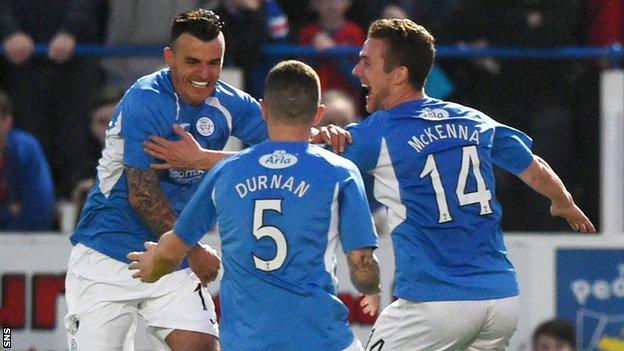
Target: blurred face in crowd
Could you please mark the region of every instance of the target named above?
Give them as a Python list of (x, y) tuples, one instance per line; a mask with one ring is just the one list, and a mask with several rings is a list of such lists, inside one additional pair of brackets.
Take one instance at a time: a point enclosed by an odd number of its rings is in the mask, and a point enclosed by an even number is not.
[(312, 6), (314, 10), (318, 12), (321, 17), (326, 20), (343, 20), (347, 12), (351, 6), (351, 0), (312, 0)]
[(381, 16), (382, 18), (386, 18), (390, 19), (393, 18), (397, 18), (402, 19), (407, 18), (407, 15), (405, 11), (402, 7), (395, 5), (389, 4), (391, 5), (387, 5), (382, 9)]
[(322, 126), (332, 124), (343, 127), (358, 120), (357, 115), (355, 102), (351, 99), (349, 95), (339, 90), (328, 90), (322, 93), (322, 102), (325, 106), (325, 112), (319, 125)]
[(575, 348), (570, 345), (565, 341), (550, 335), (541, 335), (535, 342), (535, 351), (575, 351)]
[(384, 56), (389, 44), (380, 39), (367, 38), (359, 55), (359, 61), (353, 70), (353, 74), (360, 79), (361, 85), (368, 90), (366, 97), (366, 109), (370, 114), (381, 109), (386, 109), (390, 107), (391, 85), (391, 77), (392, 71), (384, 72)]
[(198, 105), (211, 95), (219, 78), (221, 71), (225, 46), (224, 36), (221, 32), (214, 40), (208, 41), (203, 41), (188, 33), (183, 33), (176, 40), (172, 47), (165, 48), (164, 55), (166, 64), (171, 68), (171, 76), (176, 93), (187, 103), (191, 105)]
[(116, 103), (109, 103), (111, 104), (104, 105), (98, 108), (93, 112), (91, 120), (90, 129), (93, 136), (98, 140), (101, 145), (104, 145), (105, 141), (105, 136), (106, 130), (109, 124), (112, 119), (113, 114), (117, 105)]

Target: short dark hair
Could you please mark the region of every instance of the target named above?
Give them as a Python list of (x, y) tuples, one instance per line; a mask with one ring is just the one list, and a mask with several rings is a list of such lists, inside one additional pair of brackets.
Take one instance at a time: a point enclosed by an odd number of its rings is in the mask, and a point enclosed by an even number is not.
[(568, 321), (564, 319), (556, 318), (544, 322), (537, 327), (533, 334), (533, 347), (535, 350), (537, 345), (538, 339), (542, 336), (550, 336), (568, 344), (575, 349), (576, 341), (575, 330), (573, 325)]
[(0, 118), (3, 118), (14, 115), (14, 107), (12, 102), (8, 95), (2, 91), (0, 91)]
[(298, 124), (305, 124), (309, 123), (313, 120), (319, 105), (320, 97), (320, 81), (318, 75), (311, 67), (304, 63), (296, 60), (289, 60), (278, 63), (269, 73), (265, 82), (264, 100), (268, 106), (271, 116), (291, 125)]
[(197, 9), (193, 10), (189, 10), (178, 15), (173, 18), (171, 29), (170, 44), (173, 45), (176, 39), (183, 33), (188, 33), (203, 41), (209, 41), (213, 40), (218, 36), (222, 29), (224, 24), (220, 21), (220, 17), (211, 10), (201, 9)]
[(383, 40), (388, 44), (388, 48), (384, 57), (384, 71), (388, 72), (397, 67), (404, 66), (408, 69), (410, 84), (417, 89), (421, 89), (432, 67), (435, 57), (435, 40), (429, 31), (422, 26), (415, 23), (409, 19), (380, 19), (375, 21), (369, 26), (368, 37)]

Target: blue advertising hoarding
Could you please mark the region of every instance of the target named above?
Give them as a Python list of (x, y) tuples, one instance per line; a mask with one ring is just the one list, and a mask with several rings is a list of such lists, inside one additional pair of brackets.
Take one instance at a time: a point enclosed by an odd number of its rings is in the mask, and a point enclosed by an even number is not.
[(596, 350), (603, 351), (624, 351), (624, 249), (557, 249), (557, 316), (575, 323), (577, 336), (577, 350), (582, 351)]

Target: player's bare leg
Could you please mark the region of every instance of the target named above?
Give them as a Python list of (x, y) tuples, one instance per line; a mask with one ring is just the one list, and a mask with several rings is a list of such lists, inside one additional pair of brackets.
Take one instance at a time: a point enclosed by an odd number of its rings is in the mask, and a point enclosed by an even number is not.
[(220, 350), (218, 338), (213, 335), (198, 332), (181, 330), (173, 330), (165, 339), (166, 342), (173, 351), (218, 351)]

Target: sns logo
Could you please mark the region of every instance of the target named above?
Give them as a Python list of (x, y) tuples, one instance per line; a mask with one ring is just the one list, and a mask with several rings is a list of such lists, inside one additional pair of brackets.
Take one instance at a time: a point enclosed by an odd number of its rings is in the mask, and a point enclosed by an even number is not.
[(11, 348), (11, 328), (3, 327), (3, 344), (2, 342), (3, 348)]
[(263, 166), (270, 169), (281, 169), (286, 168), (292, 166), (297, 163), (298, 159), (295, 155), (290, 154), (283, 150), (275, 150), (272, 154), (268, 154), (264, 155), (259, 158), (259, 163)]
[(612, 297), (617, 298), (624, 298), (624, 264), (618, 264), (619, 276), (611, 281), (600, 279), (593, 282), (590, 282), (584, 279), (579, 279), (572, 282), (570, 287), (577, 301), (581, 305), (585, 305), (590, 297), (593, 297), (598, 300), (606, 300)]

